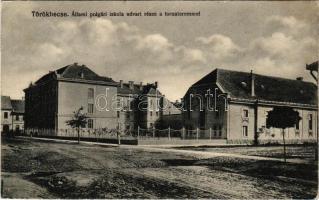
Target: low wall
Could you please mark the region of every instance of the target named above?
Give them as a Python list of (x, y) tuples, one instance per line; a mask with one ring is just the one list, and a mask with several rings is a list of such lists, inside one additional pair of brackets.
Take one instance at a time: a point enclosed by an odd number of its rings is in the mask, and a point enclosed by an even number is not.
[[(98, 138), (81, 137), (80, 140), (81, 141), (98, 142), (103, 143), (118, 144), (118, 140), (115, 138)], [(50, 138), (55, 139), (68, 140), (77, 141), (78, 139), (77, 137), (73, 137), (57, 136), (33, 136), (36, 138)], [(121, 138), (121, 144), (133, 145), (137, 145), (138, 144), (137, 139), (132, 138), (129, 139), (125, 138)]]
[(184, 139), (186, 140), (176, 139), (172, 139), (170, 140), (165, 138), (161, 138), (159, 139), (152, 139), (138, 140), (138, 145), (217, 145), (215, 146), (221, 145), (225, 145), (227, 144), (225, 139), (217, 139), (211, 140), (207, 139), (203, 139), (193, 140), (195, 139), (190, 140)]
[[(316, 143), (316, 140), (314, 139), (286, 139), (285, 142), (287, 144), (299, 144), (312, 143)], [(238, 140), (227, 140), (227, 144), (237, 144), (248, 145), (252, 145), (254, 144), (254, 140), (240, 139), (236, 139)], [(259, 144), (283, 144), (283, 140), (267, 139), (262, 139), (258, 140)]]

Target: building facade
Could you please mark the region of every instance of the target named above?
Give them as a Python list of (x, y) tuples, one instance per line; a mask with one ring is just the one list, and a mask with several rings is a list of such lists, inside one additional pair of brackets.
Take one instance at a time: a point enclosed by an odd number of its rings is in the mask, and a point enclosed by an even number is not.
[(122, 81), (116, 82), (110, 78), (100, 76), (84, 65), (79, 65), (75, 63), (48, 73), (24, 90), (25, 94), (26, 104), (25, 125), (28, 130), (49, 130), (49, 135), (66, 136), (70, 127), (65, 123), (73, 117), (75, 111), (82, 107), (84, 113), (88, 114), (88, 121), (85, 129), (89, 131), (97, 129), (117, 129), (123, 132), (136, 132), (139, 127), (145, 129), (150, 129), (160, 122), (163, 114), (162, 107), (164, 96), (157, 89), (157, 82), (150, 84), (146, 84), (140, 83), (135, 85), (133, 81), (126, 83)]
[(24, 104), (25, 104), (24, 100), (12, 99), (8, 96), (1, 96), (1, 132), (6, 132), (13, 131), (17, 133), (22, 132), (24, 129)]
[(90, 129), (107, 127), (111, 129), (116, 127), (117, 118), (115, 110), (111, 109), (112, 98), (116, 97), (117, 91), (117, 83), (110, 78), (100, 76), (84, 65), (79, 65), (76, 63), (66, 66), (55, 71), (50, 72), (42, 77), (33, 84), (24, 90), (26, 103), (25, 108), (25, 127), (29, 129), (42, 129), (55, 130), (50, 134), (63, 135), (69, 128), (65, 122), (73, 117), (73, 112), (82, 107), (88, 118), (87, 128)]
[[(315, 84), (301, 80), (303, 79), (294, 80), (249, 73), (233, 71), (221, 69), (216, 69), (201, 79), (191, 86), (183, 98), (184, 104), (183, 120), (186, 127), (190, 129), (198, 128), (206, 130), (211, 129), (215, 138), (227, 139), (228, 143), (251, 143), (257, 135), (258, 140), (264, 142), (281, 141), (284, 133), (287, 140), (294, 142), (310, 140), (311, 141), (316, 140), (318, 127), (317, 117), (318, 113), (317, 100), (317, 88)], [(302, 118), (296, 126), (292, 128), (287, 128), (282, 134), (282, 130), (275, 128), (267, 128), (266, 122), (268, 111), (278, 106), (290, 107), (297, 111)]]

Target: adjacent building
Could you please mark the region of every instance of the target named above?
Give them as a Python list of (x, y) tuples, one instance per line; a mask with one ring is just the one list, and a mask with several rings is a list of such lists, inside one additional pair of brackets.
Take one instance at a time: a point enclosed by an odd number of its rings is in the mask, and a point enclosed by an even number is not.
[(230, 143), (251, 143), (257, 134), (259, 140), (264, 141), (282, 140), (282, 130), (274, 128), (267, 128), (266, 123), (267, 113), (276, 106), (288, 106), (299, 112), (299, 114), (302, 118), (299, 123), (295, 127), (286, 129), (284, 134), (288, 140), (315, 140), (316, 138), (318, 127), (317, 117), (318, 113), (317, 94), (317, 88), (315, 84), (303, 81), (301, 78), (294, 80), (251, 73), (241, 72), (222, 69), (216, 69), (192, 85), (188, 90), (183, 99), (184, 108), (183, 119), (185, 125), (187, 129), (194, 129), (207, 130), (200, 133), (205, 134), (212, 134), (214, 138), (226, 139)]
[(138, 126), (142, 128), (153, 128), (157, 122), (161, 119), (161, 111), (160, 106), (161, 100), (163, 96), (157, 89), (157, 81), (153, 84), (149, 84), (143, 85), (143, 83), (135, 84), (132, 80), (125, 84), (121, 79), (118, 86), (117, 100), (120, 109), (117, 110), (118, 122), (118, 127), (123, 130), (131, 130), (129, 131), (137, 130)]
[(12, 99), (8, 96), (1, 96), (1, 132), (6, 132), (13, 131), (17, 133), (18, 133), (24, 130), (24, 107), (25, 103), (24, 100)]
[(182, 129), (184, 127), (182, 115), (182, 104), (179, 102), (178, 101), (172, 102), (166, 99), (165, 98), (165, 103), (163, 103), (163, 108), (161, 122), (160, 124), (162, 128), (167, 128), (169, 127), (176, 130), (178, 129)]

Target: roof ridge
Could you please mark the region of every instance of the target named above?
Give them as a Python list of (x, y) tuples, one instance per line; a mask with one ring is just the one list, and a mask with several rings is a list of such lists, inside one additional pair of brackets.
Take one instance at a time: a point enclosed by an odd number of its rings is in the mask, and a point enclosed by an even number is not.
[[(253, 72), (254, 75), (265, 77), (272, 78), (281, 79), (283, 80), (298, 81), (298, 80), (291, 78), (276, 76), (270, 75), (266, 75), (258, 73), (255, 73)], [(221, 71), (236, 72), (241, 73), (250, 74), (250, 72), (243, 71), (233, 70), (221, 68), (217, 68), (214, 70)], [(306, 81), (302, 80), (303, 81), (299, 81), (305, 83), (314, 84), (314, 83), (310, 81)], [(218, 75), (217, 78), (218, 80)]]

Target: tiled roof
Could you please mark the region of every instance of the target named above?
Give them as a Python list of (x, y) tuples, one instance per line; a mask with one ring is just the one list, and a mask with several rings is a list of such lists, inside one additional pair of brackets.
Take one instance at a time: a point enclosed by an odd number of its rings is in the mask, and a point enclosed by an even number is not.
[(1, 96), (1, 109), (11, 110), (12, 108), (11, 100), (9, 96)]
[(255, 97), (251, 96), (251, 74), (246, 72), (242, 72), (220, 69), (216, 69), (201, 79), (192, 86), (196, 86), (206, 84), (212, 84), (218, 82), (222, 88), (228, 94), (233, 98), (246, 99), (255, 99), (267, 101), (287, 102), (292, 103), (306, 104), (313, 105), (317, 105), (317, 86), (313, 83), (297, 80), (276, 77), (254, 74), (255, 78)]
[(133, 84), (133, 88), (130, 88), (129, 84), (127, 83), (123, 83), (123, 85), (121, 88), (120, 83), (117, 89), (119, 94), (138, 94), (138, 95), (143, 93), (143, 89), (140, 89), (140, 85)]
[(60, 68), (55, 71), (52, 71), (47, 74), (43, 76), (37, 81), (35, 82), (36, 84), (45, 81), (51, 77), (58, 76), (64, 78), (72, 79), (77, 80), (82, 80), (97, 81), (110, 82), (114, 83), (116, 82), (112, 80), (112, 78), (101, 76), (100, 76), (84, 65), (78, 65), (77, 63), (73, 63), (75, 64), (68, 65), (64, 67)]
[(121, 94), (134, 94), (141, 95), (143, 94), (154, 95), (156, 94), (160, 96), (161, 95), (163, 95), (155, 88), (157, 87), (153, 84), (150, 84), (142, 85), (142, 89), (140, 84), (133, 84), (133, 86), (131, 89), (129, 83), (123, 83), (122, 87), (121, 87), (119, 82), (118, 89), (118, 93)]
[(25, 101), (23, 100), (11, 100), (12, 108), (13, 108), (13, 112), (18, 113), (24, 113), (25, 111)]

